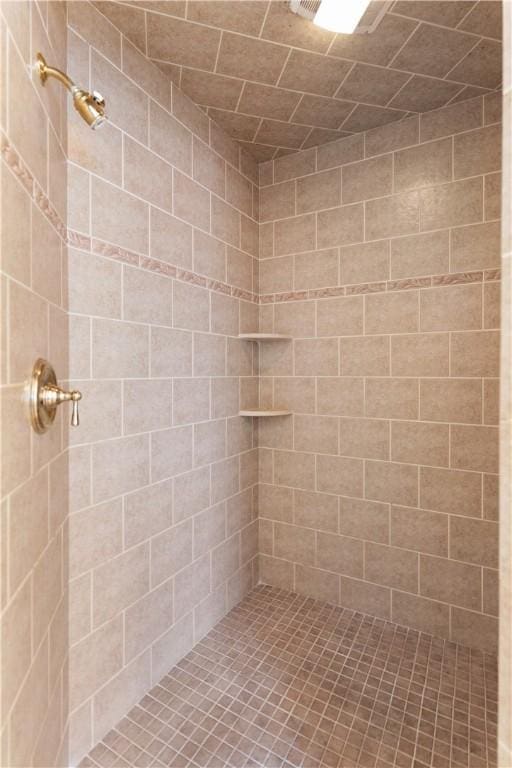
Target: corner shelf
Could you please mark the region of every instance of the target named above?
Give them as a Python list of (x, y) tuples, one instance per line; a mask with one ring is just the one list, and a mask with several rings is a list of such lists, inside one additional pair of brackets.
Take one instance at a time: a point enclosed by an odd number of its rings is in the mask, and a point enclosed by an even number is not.
[(259, 333), (243, 333), (239, 334), (238, 338), (245, 340), (252, 341), (280, 341), (291, 340), (292, 336), (275, 333)]
[(270, 417), (285, 416), (292, 415), (292, 412), (287, 410), (274, 410), (254, 409), (249, 410), (240, 410), (239, 413), (240, 416), (251, 417)]

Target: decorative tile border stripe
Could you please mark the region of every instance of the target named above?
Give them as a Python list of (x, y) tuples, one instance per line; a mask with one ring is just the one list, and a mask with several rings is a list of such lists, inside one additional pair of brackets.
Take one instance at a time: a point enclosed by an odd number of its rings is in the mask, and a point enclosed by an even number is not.
[(501, 277), (501, 269), (491, 269), (489, 270), (442, 274), (424, 277), (410, 278), (352, 285), (345, 285), (314, 289), (260, 295), (259, 304), (282, 303), (293, 301), (298, 301), (373, 293), (392, 292), (422, 288), (439, 287), (446, 287), (470, 283), (472, 284), (493, 281), (499, 281)]
[(283, 303), (287, 302), (384, 292), (390, 292), (432, 287), (444, 287), (463, 284), (496, 281), (501, 280), (501, 272), (499, 268), (486, 270), (452, 273), (360, 284), (353, 284), (279, 293), (258, 294), (208, 277), (147, 256), (141, 255), (115, 245), (66, 228), (58, 213), (38, 184), (18, 153), (10, 143), (3, 132), (1, 138), (1, 154), (6, 164), (19, 179), (37, 206), (63, 239), (73, 247), (99, 255), (201, 287), (229, 296), (258, 304)]
[(18, 153), (10, 143), (6, 136), (2, 132), (1, 141), (1, 154), (6, 164), (25, 188), (33, 201), (64, 241), (67, 239), (67, 232), (66, 227), (60, 216), (47, 197)]
[(133, 266), (143, 269), (222, 294), (257, 304), (260, 300), (256, 293), (213, 279), (201, 274), (128, 250), (107, 242), (87, 236), (72, 230), (68, 230), (67, 241), (71, 246)]

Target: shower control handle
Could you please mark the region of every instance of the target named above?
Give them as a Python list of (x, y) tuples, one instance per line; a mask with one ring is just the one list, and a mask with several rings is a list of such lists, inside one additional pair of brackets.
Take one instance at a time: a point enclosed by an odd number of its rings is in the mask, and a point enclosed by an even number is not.
[(46, 432), (55, 419), (58, 405), (64, 402), (72, 401), (71, 426), (79, 426), (79, 413), (78, 404), (83, 395), (77, 390), (65, 391), (58, 385), (55, 372), (50, 363), (39, 357), (34, 366), (28, 388), (28, 400), (30, 421), (35, 431), (40, 434)]
[(41, 389), (40, 398), (44, 407), (48, 409), (55, 408), (62, 403), (68, 401), (72, 401), (72, 409), (71, 426), (79, 426), (79, 420), (78, 402), (82, 396), (78, 390), (66, 391), (55, 385), (46, 385)]

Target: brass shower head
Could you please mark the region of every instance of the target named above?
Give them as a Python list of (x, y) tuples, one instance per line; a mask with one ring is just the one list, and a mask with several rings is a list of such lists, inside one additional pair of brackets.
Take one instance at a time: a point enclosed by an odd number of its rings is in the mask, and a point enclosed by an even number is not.
[(105, 100), (98, 92), (94, 91), (90, 93), (76, 86), (72, 80), (63, 72), (55, 68), (48, 66), (42, 54), (38, 53), (36, 59), (40, 78), (43, 85), (49, 77), (53, 77), (60, 81), (72, 94), (74, 107), (89, 126), (94, 130), (102, 126), (106, 120), (105, 109)]

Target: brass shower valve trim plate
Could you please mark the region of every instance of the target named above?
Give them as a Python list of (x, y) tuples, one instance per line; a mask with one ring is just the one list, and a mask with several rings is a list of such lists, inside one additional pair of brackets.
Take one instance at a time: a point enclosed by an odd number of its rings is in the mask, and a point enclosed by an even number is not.
[(38, 358), (34, 365), (28, 391), (29, 414), (31, 425), (38, 434), (44, 434), (49, 428), (55, 419), (58, 405), (64, 402), (71, 401), (73, 406), (71, 420), (71, 426), (79, 426), (79, 420), (78, 403), (82, 396), (78, 390), (66, 391), (58, 386), (55, 372), (51, 364), (42, 358)]

